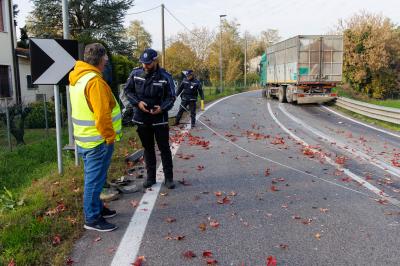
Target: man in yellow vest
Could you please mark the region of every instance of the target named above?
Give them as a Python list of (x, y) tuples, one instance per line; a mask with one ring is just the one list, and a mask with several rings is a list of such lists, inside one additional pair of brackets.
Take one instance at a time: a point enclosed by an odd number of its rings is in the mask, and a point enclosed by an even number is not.
[(100, 194), (105, 183), (114, 148), (114, 142), (120, 140), (121, 134), (121, 114), (119, 105), (114, 96), (110, 88), (103, 78), (102, 73), (108, 60), (104, 46), (98, 43), (86, 45), (84, 55), (84, 61), (77, 61), (73, 71), (69, 74), (70, 88), (70, 95), (72, 111), (72, 119), (74, 131), (74, 138), (78, 148), (78, 153), (82, 157), (84, 164), (84, 206), (85, 223), (84, 228), (91, 230), (102, 231), (110, 231), (114, 230), (118, 227), (106, 221), (105, 218), (110, 218), (116, 215), (116, 211), (104, 207), (103, 203), (100, 199)]

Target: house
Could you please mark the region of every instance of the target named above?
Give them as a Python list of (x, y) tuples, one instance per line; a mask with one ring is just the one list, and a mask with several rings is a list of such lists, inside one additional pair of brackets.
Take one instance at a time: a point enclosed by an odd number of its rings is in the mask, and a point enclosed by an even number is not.
[(16, 48), (16, 53), (18, 60), (18, 64), (20, 80), (21, 96), (23, 103), (29, 103), (37, 101), (49, 100), (53, 98), (54, 94), (54, 89), (52, 85), (33, 85), (32, 82), (31, 74), (30, 57), (29, 50), (21, 48)]
[(32, 84), (30, 73), (30, 58), (28, 49), (16, 48), (16, 32), (15, 27), (12, 26), (13, 22), (13, 19), (9, 20), (12, 15), (12, 0), (0, 0), (0, 99), (7, 98), (12, 103), (17, 103), (28, 104), (37, 101), (42, 101), (45, 95), (47, 99), (51, 99), (53, 96), (53, 87), (49, 85), (42, 85), (38, 86)]
[(15, 27), (13, 27), (10, 18), (11, 13), (12, 15), (12, 5), (11, 0), (0, 0), (0, 98), (12, 98), (9, 100), (16, 101), (17, 97), (18, 90), (16, 89), (17, 83), (16, 74), (16, 70), (14, 62), (16, 61), (14, 50), (16, 41), (15, 34)]

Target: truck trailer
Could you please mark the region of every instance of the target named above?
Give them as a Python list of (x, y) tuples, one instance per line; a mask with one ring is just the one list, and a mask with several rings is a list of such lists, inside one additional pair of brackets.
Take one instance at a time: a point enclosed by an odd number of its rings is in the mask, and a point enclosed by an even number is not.
[(269, 98), (277, 98), (281, 102), (285, 102), (302, 104), (309, 103), (323, 103), (335, 100), (338, 95), (331, 92), (336, 85), (342, 81), (343, 47), (343, 38), (339, 35), (300, 35), (277, 43), (267, 48), (260, 61), (260, 77), (262, 88), (262, 96)]

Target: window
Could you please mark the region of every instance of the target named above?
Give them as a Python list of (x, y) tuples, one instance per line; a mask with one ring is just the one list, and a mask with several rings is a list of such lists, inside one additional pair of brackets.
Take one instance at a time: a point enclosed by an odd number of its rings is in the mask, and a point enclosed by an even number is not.
[(45, 94), (36, 94), (36, 101), (39, 102), (39, 101), (42, 102), (45, 100)]
[(0, 32), (4, 32), (4, 23), (3, 8), (3, 0), (0, 0)]
[(9, 97), (13, 96), (11, 94), (11, 71), (10, 66), (2, 65), (0, 65), (0, 98)]

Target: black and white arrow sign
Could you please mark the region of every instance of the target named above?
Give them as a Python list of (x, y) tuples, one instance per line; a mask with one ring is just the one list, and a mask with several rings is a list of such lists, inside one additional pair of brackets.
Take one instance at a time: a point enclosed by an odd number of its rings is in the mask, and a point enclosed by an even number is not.
[(31, 72), (33, 84), (42, 85), (68, 85), (68, 79), (67, 75), (74, 66), (76, 61), (78, 58), (78, 42), (74, 40), (39, 39), (33, 38), (30, 41), (31, 69)]

